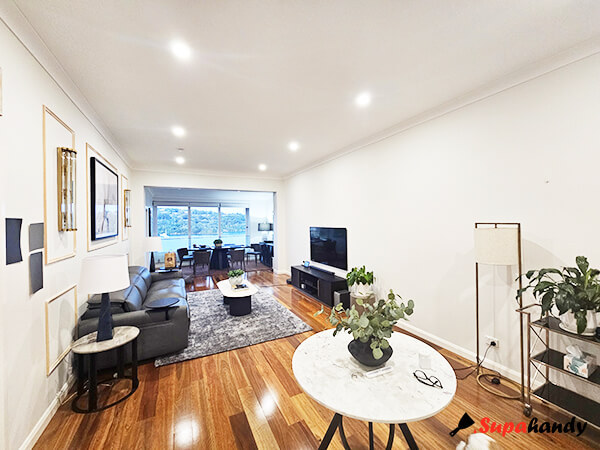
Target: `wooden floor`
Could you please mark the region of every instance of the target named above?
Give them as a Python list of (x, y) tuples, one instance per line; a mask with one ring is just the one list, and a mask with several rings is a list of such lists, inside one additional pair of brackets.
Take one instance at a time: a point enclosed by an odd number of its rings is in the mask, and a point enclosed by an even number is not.
[[(179, 448), (216, 449), (317, 449), (333, 414), (307, 397), (295, 381), (291, 367), (293, 351), (307, 337), (328, 327), (325, 316), (312, 317), (322, 306), (285, 283), (286, 277), (267, 272), (249, 272), (248, 279), (266, 290), (311, 326), (314, 331), (211, 356), (157, 368), (151, 362), (140, 367), (140, 387), (134, 395), (115, 407), (99, 413), (84, 415), (71, 412), (69, 404), (61, 406), (34, 448), (41, 449), (166, 449)], [(474, 429), (461, 431), (453, 438), (448, 434), (466, 411), (478, 422), (485, 416), (498, 423), (526, 421), (519, 402), (500, 399), (481, 389), (472, 376), (459, 382), (456, 396), (448, 408), (430, 419), (410, 424), (410, 428), (421, 449), (452, 449)], [(588, 428), (581, 438), (563, 434), (514, 434), (493, 436), (503, 449), (575, 449), (598, 448), (597, 434)], [(355, 420), (344, 419), (345, 429), (351, 449), (368, 449), (368, 425)], [(533, 415), (539, 419), (565, 422), (571, 418), (548, 407), (536, 405)], [(189, 290), (213, 289), (224, 274), (219, 273), (208, 277), (197, 277)], [(384, 448), (387, 435), (386, 426), (375, 424), (376, 448)], [(448, 351), (439, 349), (455, 368), (470, 363)], [(128, 386), (105, 387), (104, 397), (115, 395)], [(401, 434), (397, 432), (394, 449), (408, 448)], [(336, 434), (330, 448), (337, 449), (344, 448)]]

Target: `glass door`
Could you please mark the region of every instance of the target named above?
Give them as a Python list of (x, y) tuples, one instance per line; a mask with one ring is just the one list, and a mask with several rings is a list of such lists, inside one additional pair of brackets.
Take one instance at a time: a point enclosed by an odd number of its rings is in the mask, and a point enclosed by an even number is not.
[(198, 207), (194, 206), (190, 208), (190, 224), (191, 242), (192, 246), (202, 246), (200, 245), (212, 246), (215, 239), (219, 238), (219, 211), (218, 207)]
[(189, 244), (188, 225), (188, 206), (156, 206), (157, 235), (161, 237), (163, 248), (163, 252), (175, 252), (179, 248), (188, 248)]
[(220, 210), (221, 238), (226, 246), (227, 244), (248, 245), (249, 238), (248, 234), (247, 213), (245, 207), (227, 207), (221, 206)]

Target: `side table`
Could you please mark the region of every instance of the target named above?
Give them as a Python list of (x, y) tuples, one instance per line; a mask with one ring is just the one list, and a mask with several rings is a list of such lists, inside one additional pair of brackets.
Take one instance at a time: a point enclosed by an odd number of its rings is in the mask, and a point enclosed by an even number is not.
[(151, 309), (164, 310), (165, 312), (165, 320), (169, 320), (168, 314), (169, 308), (173, 306), (179, 302), (180, 298), (170, 297), (158, 299), (146, 303), (144, 306)]
[[(112, 339), (99, 342), (96, 341), (97, 332), (83, 336), (74, 343), (72, 349), (77, 358), (77, 394), (72, 402), (72, 410), (79, 413), (87, 413), (100, 411), (111, 407), (130, 397), (140, 385), (137, 374), (137, 341), (140, 331), (137, 327), (130, 326), (114, 327)], [(97, 354), (114, 349), (117, 349), (117, 379), (132, 379), (132, 389), (123, 397), (105, 406), (98, 407), (97, 402), (98, 395), (97, 386), (97, 377), (96, 358)], [(131, 376), (125, 376), (124, 364), (125, 356), (125, 345), (131, 342), (132, 365), (131, 363)], [(87, 409), (83, 409), (78, 406), (78, 401), (87, 392), (89, 396)], [(85, 356), (89, 359), (88, 382), (87, 391), (85, 388)]]

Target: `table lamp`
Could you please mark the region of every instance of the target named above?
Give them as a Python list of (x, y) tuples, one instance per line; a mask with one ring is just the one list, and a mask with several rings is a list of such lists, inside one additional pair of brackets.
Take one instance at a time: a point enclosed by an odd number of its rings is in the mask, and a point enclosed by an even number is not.
[(146, 238), (145, 247), (146, 251), (151, 253), (149, 270), (154, 273), (155, 269), (154, 252), (163, 250), (161, 237), (157, 236), (151, 236)]
[(102, 294), (100, 313), (98, 320), (97, 342), (113, 339), (113, 321), (110, 306), (110, 301), (109, 292), (118, 291), (130, 287), (127, 255), (100, 255), (83, 258), (79, 286), (80, 291), (86, 294)]

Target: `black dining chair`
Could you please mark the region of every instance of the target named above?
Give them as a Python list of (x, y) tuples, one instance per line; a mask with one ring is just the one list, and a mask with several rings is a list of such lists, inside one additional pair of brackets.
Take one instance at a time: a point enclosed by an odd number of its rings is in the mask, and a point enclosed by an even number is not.
[(193, 270), (194, 276), (196, 273), (196, 266), (202, 266), (206, 265), (208, 270), (208, 274), (210, 275), (210, 262), (211, 252), (207, 250), (196, 250), (193, 254)]
[(233, 250), (229, 252), (230, 260), (231, 267), (233, 267), (235, 263), (239, 263), (241, 268), (245, 270), (245, 251), (246, 250), (243, 249), (239, 250)]
[(188, 254), (188, 249), (186, 248), (180, 248), (176, 250), (180, 261), (179, 268), (181, 270), (184, 262), (188, 262), (190, 267), (192, 266), (193, 262), (193, 256)]
[(246, 258), (248, 262), (250, 258), (250, 257), (254, 256), (255, 264), (256, 266), (261, 254), (261, 249), (260, 244), (251, 244), (251, 248), (253, 249), (246, 252)]

